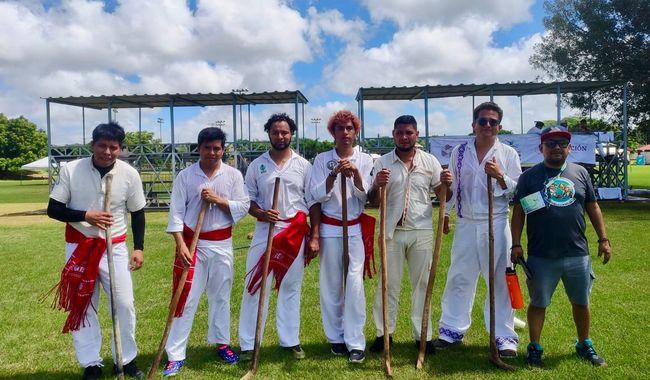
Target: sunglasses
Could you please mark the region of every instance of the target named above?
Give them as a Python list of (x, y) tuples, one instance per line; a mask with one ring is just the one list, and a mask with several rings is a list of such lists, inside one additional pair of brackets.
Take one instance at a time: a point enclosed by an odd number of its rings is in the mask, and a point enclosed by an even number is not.
[(555, 140), (548, 140), (543, 143), (547, 148), (552, 149), (558, 146), (563, 149), (567, 148), (570, 144), (569, 141), (563, 140), (559, 141)]
[(495, 127), (499, 125), (500, 124), (500, 120), (492, 118), (488, 118), (482, 117), (477, 119), (477, 123), (481, 126), (483, 127), (489, 124), (491, 127)]

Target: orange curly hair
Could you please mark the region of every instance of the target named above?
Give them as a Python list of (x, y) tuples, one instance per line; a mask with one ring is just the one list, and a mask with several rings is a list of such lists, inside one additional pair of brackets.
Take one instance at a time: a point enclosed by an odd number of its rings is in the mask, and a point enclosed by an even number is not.
[(327, 125), (327, 128), (331, 135), (334, 136), (334, 127), (337, 125), (345, 124), (349, 122), (352, 122), (356, 133), (358, 136), (361, 128), (361, 120), (349, 110), (341, 110), (334, 113), (330, 118)]

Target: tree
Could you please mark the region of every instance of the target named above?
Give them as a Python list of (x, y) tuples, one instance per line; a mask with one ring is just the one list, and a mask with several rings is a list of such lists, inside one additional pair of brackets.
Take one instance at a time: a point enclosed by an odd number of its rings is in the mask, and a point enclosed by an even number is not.
[[(629, 83), (628, 110), (630, 121), (638, 125), (650, 119), (650, 0), (546, 0), (545, 5), (547, 15), (544, 19), (544, 24), (548, 32), (536, 46), (530, 61), (533, 66), (544, 71), (555, 80), (611, 80)], [(600, 109), (604, 113), (613, 115), (620, 121), (622, 117), (623, 86), (617, 86), (591, 93), (585, 93), (567, 95), (570, 105), (583, 110)]]
[(126, 132), (125, 134), (124, 145), (129, 146), (135, 146), (139, 143), (144, 144), (153, 144), (159, 142), (159, 140), (154, 138), (154, 133), (150, 131), (142, 131), (140, 137), (138, 132)]
[(0, 113), (0, 172), (6, 173), (19, 171), (21, 166), (25, 164), (39, 159), (47, 154), (47, 138), (45, 132), (38, 129), (36, 125), (22, 116), (11, 119), (7, 118), (4, 114)]

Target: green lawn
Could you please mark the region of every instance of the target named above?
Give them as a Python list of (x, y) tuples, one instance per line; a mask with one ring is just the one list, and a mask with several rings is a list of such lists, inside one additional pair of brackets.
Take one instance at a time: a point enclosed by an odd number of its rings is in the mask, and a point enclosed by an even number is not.
[(46, 204), (48, 199), (48, 183), (47, 179), (44, 180), (41, 179), (37, 180), (4, 180), (0, 181), (0, 203), (42, 203)]
[(650, 189), (650, 165), (639, 166), (635, 165), (630, 165), (628, 168), (628, 182), (630, 187), (636, 189)]
[[(562, 289), (558, 289), (548, 314), (542, 342), (545, 348), (547, 368), (534, 373), (524, 368), (522, 356), (527, 342), (527, 330), (521, 330), (520, 358), (513, 362), (521, 368), (515, 373), (505, 374), (489, 364), (487, 352), (488, 339), (483, 326), (482, 309), (485, 286), (480, 282), (473, 314), (474, 322), (463, 345), (427, 358), (425, 370), (418, 372), (414, 369), (416, 350), (413, 346), (408, 315), (410, 287), (405, 275), (393, 355), (394, 377), (403, 379), (436, 377), (449, 378), (519, 378), (533, 376), (537, 378), (646, 378), (650, 377), (649, 349), (650, 301), (646, 292), (650, 269), (650, 259), (646, 251), (650, 244), (650, 204), (608, 203), (602, 205), (614, 251), (612, 262), (606, 266), (594, 261), (596, 280), (592, 294), (593, 312), (592, 337), (600, 354), (608, 360), (609, 368), (597, 369), (576, 359), (573, 352), (574, 330), (569, 304)], [(38, 298), (55, 284), (63, 264), (63, 225), (41, 216), (0, 217), (3, 238), (0, 242), (0, 254), (4, 264), (0, 268), (0, 378), (66, 379), (78, 377), (81, 372), (77, 365), (70, 336), (60, 334), (66, 314), (49, 308), (49, 302), (40, 303)], [(291, 378), (330, 379), (352, 378), (375, 379), (383, 377), (382, 356), (370, 354), (360, 366), (350, 366), (345, 359), (331, 357), (321, 324), (318, 291), (318, 261), (306, 268), (302, 296), (301, 339), (308, 358), (297, 363), (278, 347), (274, 318), (269, 318), (261, 355), (260, 379), (287, 379)], [(140, 351), (139, 364), (145, 369), (149, 366), (160, 339), (169, 301), (173, 252), (172, 240), (164, 232), (167, 213), (147, 213), (146, 260), (144, 268), (133, 275), (138, 319), (137, 339)], [(248, 370), (248, 363), (229, 366), (219, 363), (205, 341), (207, 305), (204, 299), (199, 309), (189, 343), (187, 365), (180, 378), (189, 379), (220, 378), (237, 379)], [(252, 229), (253, 221), (249, 216), (236, 227), (234, 242), (236, 249), (236, 279), (232, 294), (232, 345), (237, 346), (237, 325), (243, 281), (247, 241), (245, 235)], [(434, 325), (440, 315), (440, 300), (448, 266), (451, 236), (444, 236), (443, 253), (432, 300)], [(111, 328), (103, 294), (100, 313), (105, 340), (102, 353), (105, 363), (110, 363), (109, 336)], [(371, 325), (371, 304), (376, 288), (376, 278), (366, 282), (368, 316), (365, 333), (369, 341), (374, 338), (374, 329)], [(591, 227), (588, 232), (590, 243), (596, 240)], [(0, 186), (4, 194), (12, 193), (9, 186)], [(272, 302), (271, 316), (276, 304)]]

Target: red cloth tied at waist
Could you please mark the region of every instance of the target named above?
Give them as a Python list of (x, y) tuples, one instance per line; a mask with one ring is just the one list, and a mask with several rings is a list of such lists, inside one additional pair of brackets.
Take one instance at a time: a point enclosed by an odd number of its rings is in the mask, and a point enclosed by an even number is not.
[[(100, 261), (106, 248), (106, 239), (99, 237), (87, 237), (70, 225), (66, 223), (65, 236), (65, 242), (78, 244), (62, 270), (60, 280), (50, 291), (56, 290), (53, 307), (64, 310), (69, 313), (63, 328), (63, 333), (74, 331), (86, 326), (86, 314), (91, 301), (99, 271)], [(121, 243), (126, 241), (126, 234), (111, 238), (113, 244)]]
[[(283, 221), (289, 223), (287, 227), (283, 229), (273, 237), (269, 265), (269, 273), (273, 273), (275, 284), (274, 288), (278, 290), (284, 277), (298, 255), (307, 235), (310, 231), (306, 213), (299, 211), (295, 216)], [(249, 279), (247, 283), (247, 291), (252, 295), (256, 293), (261, 286), (262, 282), (264, 259), (264, 255), (262, 255), (254, 267), (246, 275)]]
[[(374, 238), (376, 219), (366, 213), (362, 213), (357, 219), (349, 220), (348, 222), (348, 226), (352, 226), (360, 223), (360, 225), (365, 257), (364, 260), (364, 277), (372, 278), (372, 275), (377, 271), (374, 258)], [(328, 216), (322, 213), (320, 215), (320, 222), (326, 224), (343, 227), (342, 221)]]
[[(182, 292), (175, 311), (174, 317), (178, 318), (182, 316), (184, 309), (192, 284), (197, 256), (197, 250), (195, 249), (192, 260), (183, 288)], [(199, 236), (199, 240), (217, 241), (226, 240), (232, 236), (232, 226), (230, 226), (225, 228), (216, 230), (200, 232)], [(177, 287), (182, 273), (185, 266), (182, 260), (176, 255), (173, 268), (173, 283), (172, 294)], [(189, 250), (194, 236), (194, 231), (188, 226), (184, 224), (183, 231), (183, 239)]]

